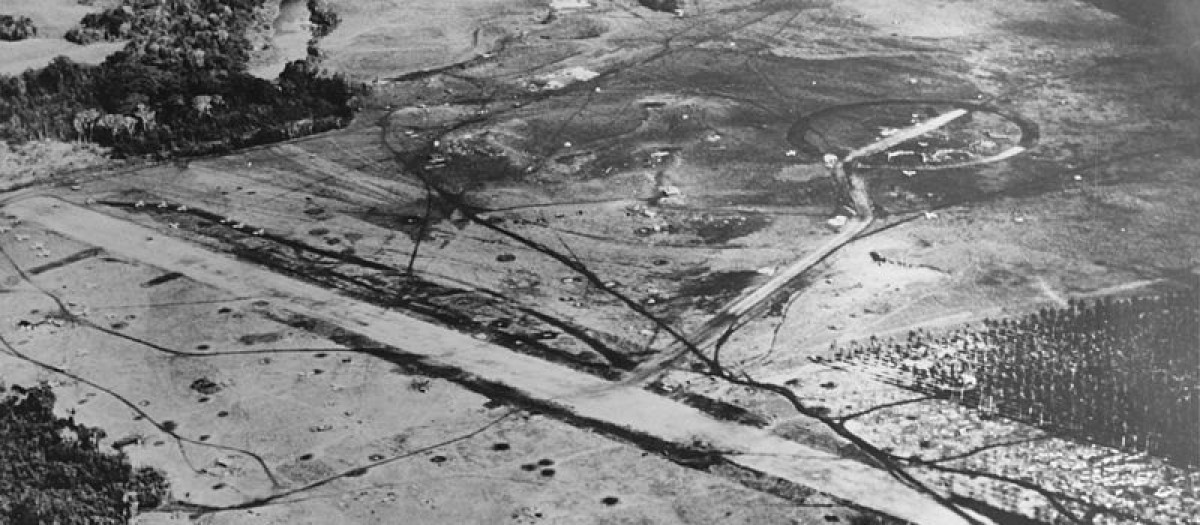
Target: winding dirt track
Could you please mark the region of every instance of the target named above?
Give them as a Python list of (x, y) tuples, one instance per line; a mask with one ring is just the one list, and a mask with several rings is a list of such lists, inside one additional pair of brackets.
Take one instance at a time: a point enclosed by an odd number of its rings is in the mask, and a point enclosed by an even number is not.
[[(695, 348), (702, 350), (715, 343), (729, 329), (734, 328), (764, 305), (768, 299), (826, 257), (864, 231), (873, 222), (868, 218), (857, 218), (849, 222), (840, 233), (826, 242), (804, 257), (792, 263), (766, 283), (749, 294), (731, 303), (707, 321), (689, 337)], [(642, 384), (686, 355), (690, 349), (678, 344), (658, 357), (644, 362), (623, 381), (627, 384)]]
[(833, 496), (908, 521), (930, 524), (961, 524), (967, 521), (881, 470), (772, 435), (763, 430), (714, 419), (697, 410), (633, 386), (622, 386), (429, 324), (377, 306), (357, 301), (200, 247), (101, 213), (48, 197), (32, 197), (7, 204), (7, 213), (119, 255), (182, 274), (207, 285), (241, 293), (279, 297), (293, 311), (321, 319), (420, 359), (429, 365), (464, 371), (469, 384), (503, 386), (533, 402), (553, 407), (569, 416), (628, 435), (681, 444), (703, 440), (734, 464), (816, 489)]
[[(691, 341), (695, 349), (702, 349), (715, 342), (727, 331), (734, 328), (761, 308), (767, 300), (801, 275), (846, 244), (852, 241), (872, 224), (873, 218), (868, 212), (868, 216), (852, 218), (839, 233), (802, 258), (791, 263), (761, 287), (731, 303), (710, 319), (692, 335)], [(854, 150), (844, 156), (838, 163), (846, 164), (887, 150), (900, 144), (924, 135), (944, 126), (968, 114), (969, 110), (965, 108), (957, 108), (933, 118), (916, 123), (882, 139)], [(689, 349), (681, 344), (638, 367), (625, 381), (630, 384), (642, 383), (687, 354)], [(1001, 155), (982, 160), (993, 162), (1024, 152), (1024, 146), (1019, 146)], [(1024, 136), (1034, 136), (1028, 132)]]

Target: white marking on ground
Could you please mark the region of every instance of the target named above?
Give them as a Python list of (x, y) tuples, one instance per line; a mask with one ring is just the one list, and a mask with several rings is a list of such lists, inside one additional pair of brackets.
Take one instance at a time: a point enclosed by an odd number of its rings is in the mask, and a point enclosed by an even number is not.
[(1036, 281), (1038, 288), (1042, 291), (1043, 295), (1053, 302), (1061, 308), (1068, 306), (1068, 302), (1062, 295), (1055, 291), (1045, 279), (1039, 276)]
[(734, 464), (806, 486), (822, 492), (895, 517), (921, 524), (966, 524), (967, 520), (878, 469), (778, 437), (764, 430), (714, 419), (695, 409), (633, 386), (617, 384), (507, 349), (367, 303), (344, 297), (330, 290), (307, 284), (122, 220), (47, 197), (33, 197), (6, 205), (9, 214), (161, 269), (180, 272), (201, 283), (237, 293), (273, 296), (287, 302), (290, 310), (331, 323), (404, 352), (424, 358), (428, 363), (459, 369), (478, 381), (506, 385), (527, 398), (551, 404), (573, 415), (670, 442), (688, 444), (698, 439), (710, 444)]

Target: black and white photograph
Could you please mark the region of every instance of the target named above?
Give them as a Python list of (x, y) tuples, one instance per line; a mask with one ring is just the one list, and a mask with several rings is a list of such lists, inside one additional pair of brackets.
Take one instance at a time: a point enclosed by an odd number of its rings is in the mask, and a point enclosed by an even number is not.
[(0, 0), (0, 525), (1200, 525), (1200, 0)]

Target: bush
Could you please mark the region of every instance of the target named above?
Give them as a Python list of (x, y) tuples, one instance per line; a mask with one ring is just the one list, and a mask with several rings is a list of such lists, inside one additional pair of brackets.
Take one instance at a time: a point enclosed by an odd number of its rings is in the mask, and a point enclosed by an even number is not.
[(30, 18), (23, 16), (0, 15), (0, 40), (11, 41), (17, 41), (32, 37), (37, 35), (37, 30)]
[(337, 13), (329, 8), (326, 4), (324, 0), (308, 0), (307, 4), (310, 14), (310, 22), (314, 25), (313, 33), (313, 37), (318, 39), (328, 35), (340, 22), (340, 18)]
[(666, 12), (674, 12), (682, 8), (683, 4), (682, 0), (639, 0), (640, 4), (649, 9)]

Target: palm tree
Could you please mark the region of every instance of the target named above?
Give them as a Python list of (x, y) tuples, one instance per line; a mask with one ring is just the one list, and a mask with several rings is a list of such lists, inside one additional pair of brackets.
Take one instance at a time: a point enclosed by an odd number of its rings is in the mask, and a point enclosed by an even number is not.
[(90, 140), (95, 123), (104, 115), (99, 110), (90, 108), (85, 110), (75, 113), (73, 123), (74, 129), (78, 137)]
[(144, 130), (152, 130), (157, 126), (156, 117), (156, 112), (149, 106), (143, 103), (138, 103), (134, 114), (141, 123)]

